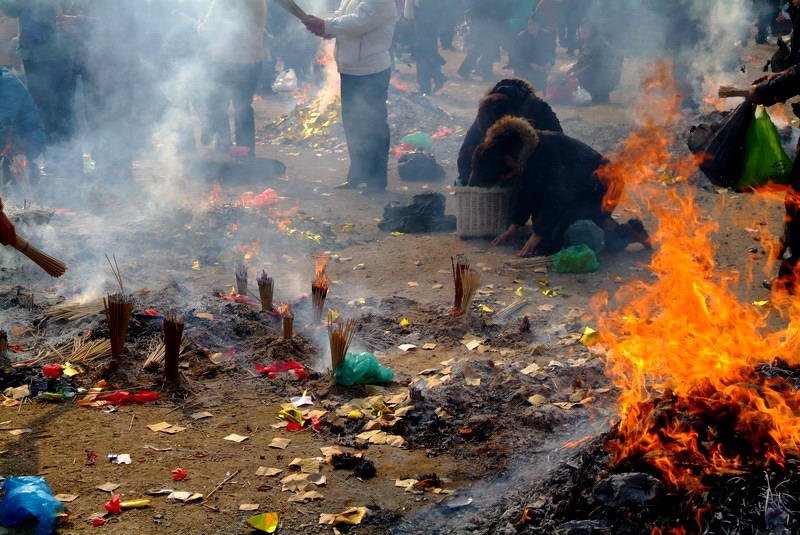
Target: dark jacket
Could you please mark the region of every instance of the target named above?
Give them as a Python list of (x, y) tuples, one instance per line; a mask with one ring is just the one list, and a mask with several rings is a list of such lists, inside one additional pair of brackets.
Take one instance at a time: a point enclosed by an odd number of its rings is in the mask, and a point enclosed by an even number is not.
[[(55, 24), (56, 14), (54, 3), (50, 0), (0, 0), (0, 9), (6, 16), (19, 19), (19, 25), (20, 33), (17, 54), (24, 60), (34, 60), (38, 62), (49, 61), (65, 61), (70, 59), (73, 43), (66, 33), (57, 29)], [(68, 12), (71, 2), (66, 0), (58, 0), (64, 13)]]
[[(526, 30), (519, 33), (514, 42), (511, 57), (511, 63), (517, 76), (528, 79), (546, 78), (546, 73), (535, 73), (530, 69), (531, 64), (542, 66), (555, 64), (556, 56), (556, 36), (545, 29), (541, 29), (537, 35), (532, 35)], [(545, 90), (545, 87), (538, 87), (539, 90)]]
[[(581, 208), (581, 218), (592, 219), (605, 217), (602, 206), (607, 187), (596, 174), (597, 169), (606, 161), (604, 156), (585, 144), (561, 133), (551, 132), (538, 132), (538, 144), (528, 160), (524, 172), (512, 180), (512, 196), (509, 223), (524, 226), (529, 219), (533, 219), (533, 230), (539, 236), (550, 238), (565, 216), (577, 207)], [(586, 206), (596, 207), (594, 218), (587, 214)]]
[(620, 82), (622, 65), (622, 58), (612, 47), (606, 38), (599, 34), (596, 34), (582, 44), (579, 57), (573, 71), (579, 72), (578, 77), (581, 85), (592, 93), (607, 93), (614, 89)]
[(770, 106), (779, 102), (783, 102), (800, 94), (800, 70), (797, 65), (787, 70), (785, 73), (768, 82), (760, 84), (756, 89), (759, 100), (763, 105)]
[[(526, 119), (535, 129), (558, 132), (564, 132), (555, 113), (547, 103), (536, 96), (530, 84), (521, 79), (506, 79), (500, 81), (488, 92), (486, 96), (500, 92), (511, 97), (517, 116)], [(466, 135), (459, 153), (457, 164), (459, 175), (458, 180), (463, 184), (467, 183), (471, 174), (473, 153), (484, 139), (488, 128), (482, 129), (476, 118)]]
[(8, 144), (24, 153), (28, 160), (34, 159), (41, 153), (46, 141), (46, 135), (37, 108), (27, 90), (17, 77), (4, 67), (0, 67), (0, 151), (4, 150)]

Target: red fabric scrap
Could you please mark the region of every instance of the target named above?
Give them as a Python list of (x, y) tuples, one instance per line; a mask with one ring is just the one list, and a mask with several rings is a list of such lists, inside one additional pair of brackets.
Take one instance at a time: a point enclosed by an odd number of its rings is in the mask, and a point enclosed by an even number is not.
[(55, 363), (53, 364), (49, 364), (44, 366), (42, 371), (45, 376), (49, 377), (58, 378), (62, 373), (64, 367), (59, 364)]
[(127, 392), (114, 392), (97, 398), (97, 400), (108, 402), (110, 404), (114, 405), (141, 404), (151, 402), (160, 399), (157, 395), (150, 391), (142, 391), (136, 394), (131, 394)]
[(119, 515), (122, 512), (120, 500), (120, 495), (116, 494), (112, 499), (107, 502), (104, 506), (107, 511), (115, 515)]
[(294, 372), (298, 379), (302, 379), (307, 378), (308, 374), (300, 363), (291, 360), (284, 363), (276, 363), (267, 367), (256, 364), (256, 368), (259, 372), (267, 374), (268, 377), (275, 378), (278, 373), (287, 372)]
[(170, 471), (173, 473), (173, 480), (177, 480), (175, 481), (181, 480), (187, 477), (187, 472), (182, 468), (176, 468)]

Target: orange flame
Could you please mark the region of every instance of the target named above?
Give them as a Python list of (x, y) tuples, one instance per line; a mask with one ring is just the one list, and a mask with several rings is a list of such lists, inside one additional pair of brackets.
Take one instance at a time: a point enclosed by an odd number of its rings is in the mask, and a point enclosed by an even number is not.
[(330, 280), (325, 270), (328, 260), (327, 256), (321, 253), (318, 257), (317, 264), (315, 270), (315, 278), (312, 284), (312, 288), (319, 288), (326, 292), (329, 288), (330, 284)]
[(299, 208), (295, 206), (284, 212), (274, 211), (271, 213), (271, 217), (276, 223), (280, 230), (284, 231), (288, 228), (292, 221), (291, 217), (297, 212)]
[(251, 244), (241, 244), (237, 245), (237, 254), (247, 260), (258, 256), (260, 251), (260, 237), (256, 241)]
[(618, 436), (608, 442), (616, 463), (646, 463), (659, 470), (665, 483), (693, 494), (702, 491), (706, 474), (737, 473), (750, 463), (783, 465), (786, 453), (797, 452), (800, 439), (800, 394), (783, 380), (754, 372), (755, 365), (789, 359), (800, 341), (800, 305), (795, 300), (773, 295), (772, 305), (788, 318), (788, 327), (774, 332), (766, 331), (767, 312), (737, 299), (731, 285), (740, 279), (736, 273), (715, 273), (715, 248), (711, 238), (718, 225), (695, 204), (692, 190), (682, 182), (665, 189), (659, 179), (665, 169), (677, 176), (688, 176), (694, 162), (670, 158), (668, 148), (677, 138), (669, 132), (680, 110), (669, 68), (660, 64), (656, 75), (644, 81), (644, 99), (636, 111), (640, 126), (600, 174), (613, 188), (627, 181), (627, 193), (650, 210), (660, 223), (653, 240), (659, 245), (648, 267), (658, 278), (654, 281), (639, 281), (622, 287), (614, 297), (620, 307), (609, 312), (607, 295), (596, 296), (594, 305), (607, 349), (607, 366), (615, 384), (621, 388)]
[(294, 319), (294, 314), (292, 309), (288, 303), (282, 303), (280, 306), (280, 313), (282, 318), (290, 319)]
[(307, 82), (291, 93), (292, 96), (295, 100), (298, 106), (304, 105), (310, 100), (310, 96), (311, 84)]
[(219, 181), (215, 179), (213, 182), (212, 188), (207, 194), (205, 198), (201, 199), (201, 203), (210, 206), (220, 204), (221, 200), (221, 195), (222, 189)]

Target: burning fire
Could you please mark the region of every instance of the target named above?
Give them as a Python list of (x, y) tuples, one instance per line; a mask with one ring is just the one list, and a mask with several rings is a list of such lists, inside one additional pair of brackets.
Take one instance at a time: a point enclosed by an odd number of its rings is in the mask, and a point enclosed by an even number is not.
[(707, 486), (710, 475), (735, 473), (765, 466), (782, 467), (788, 455), (797, 456), (800, 433), (800, 393), (768, 365), (756, 372), (756, 366), (765, 362), (782, 367), (785, 359), (792, 359), (800, 341), (800, 304), (786, 297), (773, 296), (773, 304), (789, 322), (786, 328), (773, 332), (766, 331), (767, 310), (737, 300), (732, 286), (740, 277), (716, 271), (712, 234), (717, 228), (716, 220), (701, 212), (695, 202), (692, 190), (682, 182), (666, 189), (658, 183), (666, 168), (676, 176), (689, 176), (693, 162), (672, 160), (668, 148), (678, 137), (669, 133), (680, 106), (667, 65), (659, 65), (656, 75), (644, 81), (644, 99), (636, 114), (641, 127), (627, 140), (621, 153), (611, 157), (613, 163), (602, 170), (603, 178), (616, 187), (627, 181), (627, 194), (647, 206), (660, 223), (654, 237), (659, 246), (648, 266), (657, 277), (654, 281), (640, 281), (622, 287), (613, 298), (620, 305), (610, 314), (607, 295), (598, 296), (595, 303), (607, 352), (608, 372), (621, 389), (620, 402), (621, 419), (616, 436), (608, 442), (616, 463), (626, 466), (648, 464), (672, 487), (696, 496)]
[(315, 270), (315, 278), (312, 285), (312, 288), (318, 288), (326, 292), (330, 286), (330, 280), (325, 270), (328, 260), (326, 255), (323, 254), (318, 256), (317, 264)]

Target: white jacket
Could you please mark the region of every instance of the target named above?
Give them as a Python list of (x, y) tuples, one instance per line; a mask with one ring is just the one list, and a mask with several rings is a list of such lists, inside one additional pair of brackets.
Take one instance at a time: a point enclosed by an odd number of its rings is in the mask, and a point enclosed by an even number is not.
[(325, 19), (325, 33), (336, 37), (335, 56), (339, 72), (343, 74), (356, 75), (368, 75), (381, 72), (391, 67), (390, 49), (398, 15), (395, 0), (342, 0), (341, 5), (330, 17)]

